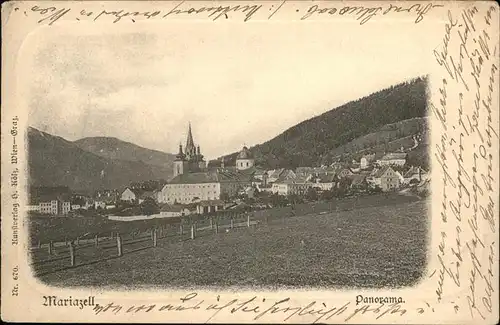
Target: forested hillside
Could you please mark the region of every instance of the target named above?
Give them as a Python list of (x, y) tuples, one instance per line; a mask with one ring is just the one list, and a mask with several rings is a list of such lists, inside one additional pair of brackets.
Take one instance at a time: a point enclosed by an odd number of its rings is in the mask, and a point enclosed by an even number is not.
[[(256, 157), (256, 163), (269, 168), (281, 167), (294, 168), (300, 166), (317, 166), (333, 162), (339, 153), (336, 149), (354, 140), (370, 133), (379, 132), (382, 127), (405, 120), (427, 116), (427, 77), (420, 77), (377, 92), (335, 108), (319, 116), (310, 119), (290, 128), (271, 140), (250, 149)], [(225, 157), (229, 164), (234, 164), (237, 152)], [(385, 139), (379, 139), (383, 144)]]

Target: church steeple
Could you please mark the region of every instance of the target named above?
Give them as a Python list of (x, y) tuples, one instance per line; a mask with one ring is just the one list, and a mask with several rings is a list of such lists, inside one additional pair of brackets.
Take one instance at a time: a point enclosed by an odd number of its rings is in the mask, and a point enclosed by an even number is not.
[(185, 151), (186, 151), (186, 155), (190, 158), (194, 157), (196, 154), (196, 147), (195, 147), (193, 138), (192, 134), (191, 125), (189, 121), (188, 129), (188, 133)]
[(177, 155), (176, 156), (177, 160), (184, 160), (185, 156), (183, 152), (182, 145), (183, 144), (179, 144), (179, 151)]

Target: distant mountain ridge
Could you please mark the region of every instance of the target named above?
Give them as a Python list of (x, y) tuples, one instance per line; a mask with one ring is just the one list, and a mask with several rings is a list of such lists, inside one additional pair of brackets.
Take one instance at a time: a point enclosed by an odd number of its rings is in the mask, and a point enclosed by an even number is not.
[[(333, 163), (340, 153), (337, 149), (365, 135), (379, 131), (384, 126), (406, 120), (427, 116), (427, 77), (419, 77), (412, 80), (384, 89), (338, 107), (293, 126), (274, 138), (264, 143), (250, 148), (256, 159), (256, 164), (268, 168), (295, 168), (301, 166), (318, 166)], [(228, 165), (235, 163), (237, 152), (224, 156)], [(217, 165), (218, 161), (211, 161), (211, 165)]]
[(150, 166), (155, 179), (166, 179), (172, 175), (173, 167), (173, 163), (176, 155), (142, 147), (129, 142), (123, 141), (113, 137), (88, 137), (73, 141), (77, 146), (84, 150), (95, 154), (102, 157), (114, 160), (121, 160), (135, 162), (142, 162)]
[[(95, 141), (89, 138), (79, 143), (69, 141), (61, 137), (52, 135), (29, 126), (27, 133), (28, 139), (28, 152), (29, 180), (31, 186), (67, 186), (74, 190), (90, 191), (98, 189), (108, 189), (126, 186), (132, 182), (159, 179), (168, 179), (172, 173), (172, 168), (168, 168), (168, 164), (173, 162), (171, 154), (163, 154), (166, 159), (165, 166), (154, 165), (162, 157), (161, 153), (153, 150), (149, 154), (147, 149), (116, 139), (112, 140), (116, 148), (127, 148), (126, 152), (135, 146), (140, 153), (134, 156), (118, 155), (114, 157), (104, 150), (98, 154), (81, 148), (87, 146), (92, 150), (100, 151), (100, 147), (90, 145)], [(107, 142), (96, 140), (97, 144)], [(153, 163), (148, 165), (148, 161)]]

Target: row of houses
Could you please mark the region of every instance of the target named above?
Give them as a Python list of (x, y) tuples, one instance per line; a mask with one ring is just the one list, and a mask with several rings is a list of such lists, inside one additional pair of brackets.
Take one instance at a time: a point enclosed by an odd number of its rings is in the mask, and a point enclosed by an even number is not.
[(384, 166), (368, 170), (363, 170), (356, 172), (345, 168), (337, 172), (328, 172), (328, 169), (324, 168), (321, 173), (314, 171), (304, 174), (305, 173), (298, 174), (295, 178), (281, 179), (273, 183), (271, 187), (261, 188), (261, 190), (265, 190), (282, 195), (304, 195), (311, 188), (321, 191), (333, 190), (340, 187), (342, 183), (352, 189), (356, 189), (379, 188), (383, 191), (393, 191), (414, 182), (420, 182), (428, 178), (428, 173), (420, 167), (412, 167), (403, 174), (389, 165)]

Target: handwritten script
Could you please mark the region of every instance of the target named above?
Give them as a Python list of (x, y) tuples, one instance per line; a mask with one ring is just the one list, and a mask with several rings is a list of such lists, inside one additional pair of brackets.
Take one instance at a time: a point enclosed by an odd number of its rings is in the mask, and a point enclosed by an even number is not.
[(252, 321), (265, 321), (268, 316), (279, 316), (282, 321), (295, 320), (299, 317), (305, 317), (314, 323), (331, 320), (334, 316), (347, 322), (361, 315), (371, 314), (377, 319), (383, 319), (390, 316), (401, 316), (407, 313), (407, 309), (403, 307), (401, 303), (381, 304), (361, 304), (357, 305), (354, 301), (341, 304), (337, 306), (328, 305), (324, 302), (312, 301), (304, 305), (294, 304), (290, 297), (274, 300), (254, 296), (248, 299), (232, 299), (222, 300), (219, 295), (215, 301), (209, 297), (204, 298), (195, 292), (191, 292), (180, 298), (177, 303), (161, 304), (136, 305), (124, 306), (113, 302), (97, 304), (93, 309), (94, 315), (111, 314), (166, 313), (193, 312), (202, 313), (208, 315), (205, 322), (213, 321), (217, 315), (226, 320), (228, 315), (239, 314), (245, 315)]
[[(496, 260), (495, 251), (497, 234), (498, 194), (498, 102), (494, 103), (494, 97), (498, 98), (498, 33), (497, 7), (471, 5), (458, 12), (447, 12), (442, 41), (433, 51), (435, 60), (442, 72), (438, 92), (431, 106), (431, 113), (440, 124), (439, 140), (435, 147), (437, 166), (442, 177), (432, 181), (440, 184), (441, 193), (439, 198), (441, 231), (437, 240), (439, 268), (432, 273), (436, 283), (436, 303), (453, 304), (456, 313), (465, 313), (469, 318), (489, 319), (493, 311), (493, 298), (495, 294), (494, 272)], [(462, 293), (459, 297), (446, 294), (451, 290)]]
[(327, 5), (313, 4), (305, 8), (292, 1), (270, 2), (265, 4), (239, 3), (235, 5), (212, 5), (208, 6), (193, 2), (182, 1), (175, 4), (170, 8), (144, 11), (138, 10), (128, 10), (119, 8), (89, 9), (82, 4), (82, 8), (59, 6), (53, 6), (35, 5), (26, 10), (17, 7), (13, 10), (23, 14), (27, 17), (34, 16), (38, 23), (50, 25), (63, 20), (90, 21), (88, 22), (107, 21), (114, 23), (136, 22), (142, 20), (162, 20), (187, 17), (205, 20), (235, 19), (246, 22), (252, 20), (266, 20), (275, 19), (282, 10), (296, 15), (296, 19), (302, 20), (345, 17), (354, 19), (363, 25), (375, 17), (388, 17), (410, 15), (416, 24), (420, 23), (432, 9), (443, 5), (426, 2), (422, 3), (391, 4), (371, 6), (366, 3), (355, 5), (344, 5), (338, 2), (335, 6)]

